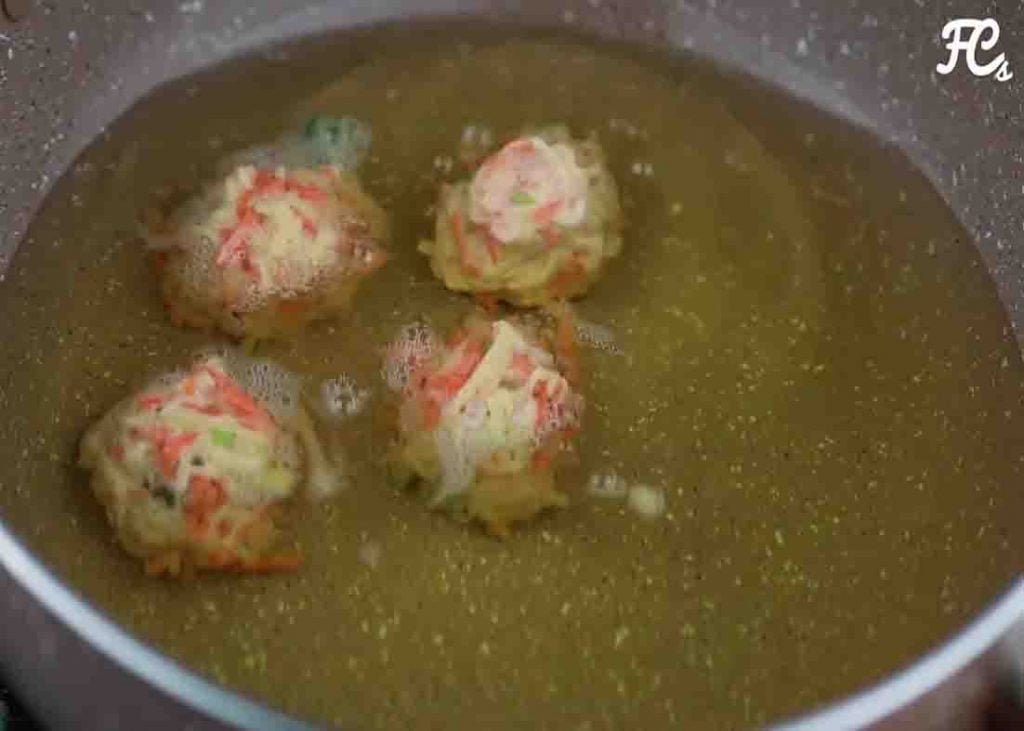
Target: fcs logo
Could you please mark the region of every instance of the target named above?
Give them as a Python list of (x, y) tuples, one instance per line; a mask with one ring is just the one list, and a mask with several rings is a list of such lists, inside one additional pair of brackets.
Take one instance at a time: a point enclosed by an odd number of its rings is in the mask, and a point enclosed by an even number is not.
[(1005, 82), (1013, 78), (1005, 53), (1001, 53), (986, 63), (980, 63), (977, 56), (979, 45), (982, 51), (990, 51), (995, 48), (1000, 36), (1000, 30), (998, 22), (991, 18), (981, 19), (962, 18), (948, 21), (941, 32), (941, 38), (946, 42), (945, 47), (950, 53), (949, 58), (935, 67), (938, 74), (947, 75), (957, 67), (962, 52), (965, 57), (968, 69), (976, 77), (986, 77), (994, 75), (997, 81)]

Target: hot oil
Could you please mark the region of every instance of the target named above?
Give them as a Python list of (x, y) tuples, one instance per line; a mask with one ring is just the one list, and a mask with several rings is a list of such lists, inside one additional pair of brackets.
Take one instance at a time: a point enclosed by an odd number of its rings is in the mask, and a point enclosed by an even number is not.
[[(880, 678), (936, 644), (983, 607), (1018, 572), (1024, 539), (1014, 527), (1024, 512), (1020, 483), (1022, 366), (1005, 317), (976, 251), (938, 196), (903, 159), (860, 133), (788, 99), (701, 65), (555, 39), (531, 41), (467, 34), (459, 44), (445, 33), (374, 32), (281, 49), (167, 86), (139, 104), (88, 149), (46, 202), (0, 291), (1, 349), (0, 514), (64, 579), (141, 637), (210, 677), (304, 718), (376, 728), (435, 727), (745, 727), (806, 709)], [(178, 365), (212, 337), (176, 330), (166, 322), (133, 222), (159, 184), (196, 182), (227, 152), (274, 137), (311, 112), (356, 115), (373, 126), (376, 141), (362, 173), (366, 186), (393, 215), (392, 261), (362, 291), (347, 321), (319, 325), (294, 342), (263, 344), (260, 351), (316, 379), (344, 373), (372, 393), (368, 411), (336, 426), (348, 456), (351, 486), (332, 502), (308, 507), (295, 522), (308, 562), (296, 575), (264, 578), (205, 576), (186, 582), (150, 580), (118, 548), (73, 459), (82, 430), (145, 376)], [(583, 349), (583, 388), (588, 400), (577, 465), (564, 475), (573, 503), (501, 542), (426, 510), (422, 501), (388, 487), (381, 462), (393, 417), (379, 373), (381, 350), (403, 325), (423, 316), (442, 330), (471, 306), (435, 281), (414, 245), (433, 231), (429, 210), (440, 182), (462, 175), (454, 154), (466, 126), (490, 129), (497, 139), (551, 121), (600, 138), (621, 188), (627, 221), (624, 252), (576, 311), (615, 335), (615, 349)], [(649, 522), (585, 493), (588, 476), (608, 471), (666, 490), (667, 514)]]

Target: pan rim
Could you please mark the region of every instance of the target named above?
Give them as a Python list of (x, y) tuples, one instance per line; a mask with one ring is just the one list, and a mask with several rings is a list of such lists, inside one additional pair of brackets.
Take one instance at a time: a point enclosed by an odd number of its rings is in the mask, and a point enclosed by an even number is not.
[[(74, 632), (79, 639), (136, 677), (207, 717), (242, 728), (307, 730), (315, 727), (285, 715), (233, 691), (215, 685), (125, 631), (95, 607), (66, 586), (0, 523), (0, 565), (53, 616)], [(1019, 578), (968, 624), (909, 665), (873, 685), (803, 715), (771, 725), (775, 731), (809, 731), (864, 728), (879, 722), (926, 697), (995, 647), (1024, 616), (1024, 577)]]
[(772, 726), (773, 731), (828, 731), (865, 728), (882, 721), (902, 710), (908, 709), (934, 692), (987, 653), (999, 647), (1000, 641), (1006, 638), (1024, 615), (1024, 577), (1019, 577), (1002, 594), (988, 605), (967, 624), (909, 664), (890, 673), (880, 681), (792, 719), (783, 721)]
[[(245, 728), (313, 728), (209, 681), (133, 636), (72, 589), (16, 539), (0, 519), (0, 565), (47, 611), (83, 641), (132, 675), (208, 717)], [(770, 726), (781, 731), (856, 728), (871, 725), (914, 704), (966, 669), (974, 661), (995, 648), (1024, 617), (1024, 576), (1018, 577), (1004, 593), (993, 598), (966, 623), (902, 669), (895, 669), (877, 683)], [(902, 150), (945, 198), (947, 191), (935, 178), (934, 173), (904, 146)], [(775, 80), (757, 74), (759, 80), (795, 94)], [(155, 88), (147, 84), (141, 95), (149, 93)], [(43, 200), (49, 191), (42, 192), (37, 200)]]
[(96, 607), (75, 593), (14, 537), (0, 521), (0, 566), (52, 616), (56, 618), (90, 648), (102, 654), (126, 672), (209, 718), (238, 728), (307, 731), (315, 727), (290, 717), (232, 691), (216, 685), (130, 634), (106, 616)]

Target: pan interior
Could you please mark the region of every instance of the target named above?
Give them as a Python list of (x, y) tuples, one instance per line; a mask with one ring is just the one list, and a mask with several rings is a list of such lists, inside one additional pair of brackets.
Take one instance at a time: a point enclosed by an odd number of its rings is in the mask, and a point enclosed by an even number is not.
[[(967, 235), (933, 189), (901, 156), (846, 125), (785, 97), (700, 63), (555, 37), (536, 38), (443, 27), (329, 35), (250, 57), (169, 85), (148, 96), (90, 146), (47, 199), (0, 289), (0, 515), (61, 577), (137, 635), (214, 680), (307, 719), (374, 727), (601, 728), (736, 727), (795, 713), (880, 678), (943, 639), (987, 603), (1019, 571), (1022, 455), (1021, 359), (989, 277)], [(135, 219), (159, 185), (199, 181), (226, 152), (274, 137), (312, 112), (356, 115), (373, 126), (374, 149), (362, 172), (366, 186), (393, 215), (393, 260), (362, 292), (350, 319), (260, 350), (316, 379), (345, 373), (373, 393), (368, 412), (340, 425), (353, 485), (332, 503), (303, 507), (297, 524), (308, 563), (296, 575), (265, 578), (204, 576), (187, 582), (149, 580), (119, 551), (73, 460), (82, 430), (144, 377), (179, 364), (212, 338), (171, 328), (163, 314), (147, 258), (136, 236)], [(402, 324), (424, 315), (443, 329), (469, 307), (433, 280), (414, 244), (431, 231), (430, 207), (467, 127), (491, 130), (498, 139), (548, 121), (600, 138), (622, 191), (627, 221), (625, 250), (577, 311), (615, 336), (616, 349), (583, 349), (583, 389), (589, 401), (577, 465), (564, 475), (573, 505), (500, 542), (427, 511), (421, 501), (388, 487), (379, 457), (388, 438), (386, 395), (378, 375), (380, 350)], [(666, 490), (667, 515), (647, 522), (585, 493), (590, 474), (609, 471)]]

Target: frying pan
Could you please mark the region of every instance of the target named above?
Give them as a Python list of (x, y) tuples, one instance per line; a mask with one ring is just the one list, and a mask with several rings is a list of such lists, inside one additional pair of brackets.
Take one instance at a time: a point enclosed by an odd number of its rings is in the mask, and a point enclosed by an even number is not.
[[(1005, 83), (970, 76), (963, 68), (946, 78), (935, 73), (935, 65), (946, 58), (938, 36), (948, 19), (992, 16), (1002, 23), (1001, 51), (1024, 64), (1024, 15), (1015, 3), (933, 1), (892, 3), (882, 0), (837, 3), (826, 0), (618, 0), (494, 0), (383, 0), (379, 2), (117, 1), (82, 3), (5, 0), (0, 36), (0, 282), (40, 201), (79, 151), (140, 96), (165, 81), (261, 45), (333, 27), (355, 26), (416, 17), (479, 16), (496, 23), (572, 29), (578, 33), (659, 48), (684, 50), (761, 79), (867, 130), (903, 152), (928, 178), (972, 235), (1018, 334), (1024, 324), (1022, 225), (1024, 221), (1024, 77)], [(299, 728), (303, 725), (210, 684), (130, 637), (62, 583), (0, 523), (0, 668), (41, 720), (58, 728)], [(783, 728), (971, 728), (995, 719), (1018, 724), (1024, 666), (1024, 581), (1012, 586), (954, 638), (889, 679), (850, 698), (779, 726)], [(0, 489), (12, 489), (26, 477), (0, 469)]]

